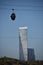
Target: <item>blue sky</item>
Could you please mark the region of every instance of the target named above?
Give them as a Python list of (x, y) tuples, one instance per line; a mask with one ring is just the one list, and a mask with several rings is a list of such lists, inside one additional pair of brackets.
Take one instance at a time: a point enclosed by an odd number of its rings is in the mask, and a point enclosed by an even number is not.
[[(0, 57), (6, 56), (15, 58), (19, 58), (19, 27), (22, 26), (27, 26), (28, 28), (28, 48), (34, 48), (35, 54), (35, 55), (36, 60), (43, 60), (43, 0), (11, 0), (13, 1), (9, 0), (0, 0)], [(10, 17), (10, 16), (12, 12), (12, 8), (16, 9), (14, 11), (16, 15), (16, 17), (15, 21), (12, 21)]]

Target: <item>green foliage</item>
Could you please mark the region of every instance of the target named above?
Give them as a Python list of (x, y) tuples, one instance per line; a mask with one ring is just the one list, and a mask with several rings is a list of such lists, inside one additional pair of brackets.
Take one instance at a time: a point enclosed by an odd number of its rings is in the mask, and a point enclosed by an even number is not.
[(22, 61), (15, 59), (4, 56), (4, 58), (0, 58), (0, 65), (43, 65), (43, 61)]

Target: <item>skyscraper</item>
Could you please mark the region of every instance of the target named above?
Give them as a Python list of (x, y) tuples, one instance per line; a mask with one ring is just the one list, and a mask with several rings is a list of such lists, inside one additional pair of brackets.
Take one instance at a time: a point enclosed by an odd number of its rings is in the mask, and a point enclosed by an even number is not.
[(31, 61), (35, 61), (35, 57), (34, 48), (28, 48), (28, 60)]
[(27, 52), (28, 54), (27, 49), (27, 41), (28, 43), (27, 38), (27, 29), (29, 28), (25, 27), (19, 27), (19, 59), (22, 60), (27, 61), (27, 57), (28, 55)]

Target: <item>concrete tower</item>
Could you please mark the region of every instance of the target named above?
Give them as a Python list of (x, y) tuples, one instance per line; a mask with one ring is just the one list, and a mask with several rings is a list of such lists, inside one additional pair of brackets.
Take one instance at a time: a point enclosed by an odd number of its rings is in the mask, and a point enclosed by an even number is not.
[(28, 55), (27, 52), (28, 54), (27, 49), (27, 27), (19, 27), (19, 59), (22, 60), (27, 61), (27, 57)]

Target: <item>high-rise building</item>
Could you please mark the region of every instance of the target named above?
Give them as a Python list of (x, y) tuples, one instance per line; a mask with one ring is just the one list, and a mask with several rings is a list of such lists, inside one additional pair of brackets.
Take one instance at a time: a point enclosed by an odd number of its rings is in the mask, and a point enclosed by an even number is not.
[(25, 27), (19, 27), (19, 59), (22, 60), (27, 61), (27, 57), (28, 55), (27, 52), (28, 54), (27, 49), (27, 42), (28, 44), (27, 35), (27, 29), (29, 28)]
[(28, 48), (28, 60), (30, 61), (34, 61), (35, 59), (35, 57), (34, 48)]

